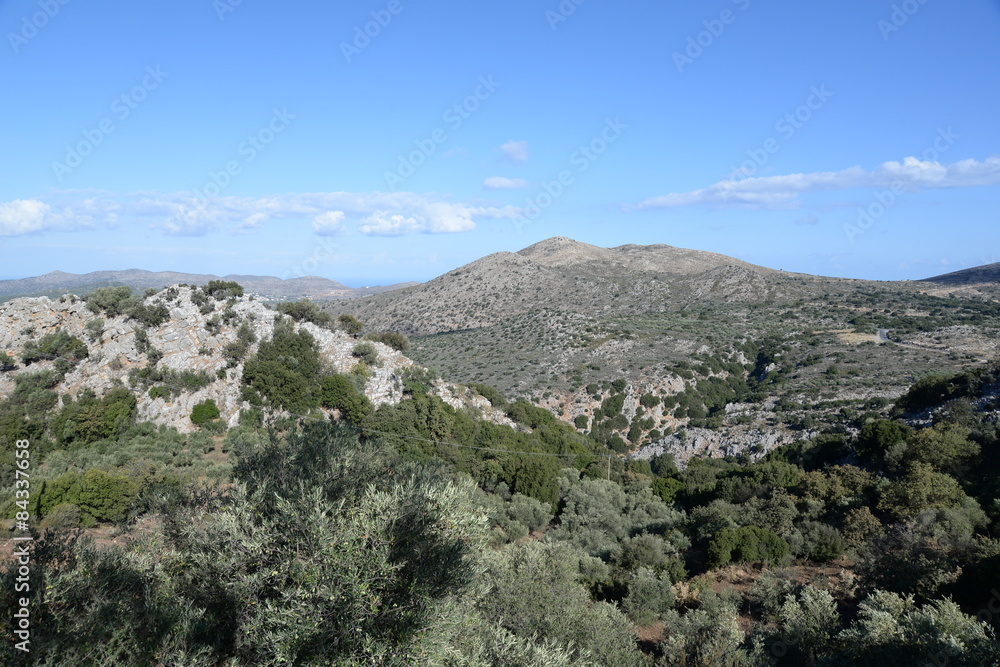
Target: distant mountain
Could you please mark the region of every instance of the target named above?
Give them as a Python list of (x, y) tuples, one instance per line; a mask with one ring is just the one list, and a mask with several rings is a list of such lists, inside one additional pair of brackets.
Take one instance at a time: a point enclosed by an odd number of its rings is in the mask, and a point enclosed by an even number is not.
[(947, 284), (972, 284), (995, 283), (1000, 282), (1000, 262), (974, 267), (929, 278), (924, 279), (920, 282), (931, 282)]
[(285, 280), (270, 276), (238, 275), (219, 276), (210, 274), (194, 274), (166, 271), (157, 272), (135, 269), (118, 271), (98, 271), (85, 274), (75, 274), (57, 271), (36, 277), (0, 281), (0, 301), (23, 296), (47, 295), (54, 296), (70, 291), (84, 293), (99, 287), (111, 285), (126, 285), (135, 289), (158, 288), (181, 283), (201, 285), (213, 280), (227, 280), (239, 282), (247, 292), (257, 294), (267, 299), (295, 299), (305, 297), (316, 300), (328, 300), (360, 297), (414, 285), (420, 283), (402, 283), (397, 285), (370, 287), (355, 289), (322, 277), (310, 276)]
[(423, 284), (358, 301), (327, 306), (333, 312), (350, 312), (377, 329), (391, 329), (419, 335), (489, 326), (509, 317), (545, 306), (576, 312), (607, 315), (636, 311), (672, 310), (704, 301), (752, 302), (775, 298), (787, 292), (791, 280), (813, 280), (811, 276), (797, 276), (754, 265), (724, 255), (663, 245), (626, 245), (603, 248), (556, 236), (519, 251), (491, 254)]

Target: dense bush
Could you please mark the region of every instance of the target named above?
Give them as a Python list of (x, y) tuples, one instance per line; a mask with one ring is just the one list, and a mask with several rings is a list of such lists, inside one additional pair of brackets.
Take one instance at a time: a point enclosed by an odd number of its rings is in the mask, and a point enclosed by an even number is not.
[(239, 327), (236, 340), (227, 344), (223, 350), (223, 356), (227, 359), (229, 367), (234, 367), (245, 358), (252, 344), (256, 342), (257, 337), (248, 323), (244, 321)]
[[(314, 429), (285, 443), (274, 442), (241, 459), (229, 497), (192, 505), (177, 505), (166, 517), (156, 547), (92, 549), (53, 539), (40, 542), (33, 553), (32, 613), (49, 620), (48, 630), (32, 637), (32, 659), (53, 664), (319, 664), (414, 664), (424, 661), (426, 651), (461, 645), (460, 637), (468, 630), (468, 609), (476, 603), (476, 559), (486, 538), (480, 517), (470, 511), (469, 485), (422, 475), (379, 452), (362, 452), (346, 435)], [(3, 570), (2, 607), (13, 608), (15, 567)], [(5, 636), (11, 632), (9, 617), (1, 622)]]
[(494, 407), (505, 408), (507, 404), (506, 400), (498, 390), (490, 386), (483, 384), (473, 384), (469, 386), (481, 396), (487, 399)]
[(133, 422), (137, 403), (134, 393), (123, 387), (117, 387), (100, 399), (91, 391), (82, 391), (75, 401), (67, 401), (60, 412), (52, 418), (51, 428), (55, 439), (60, 445), (78, 447), (123, 433)]
[(167, 320), (170, 310), (162, 303), (146, 305), (142, 299), (133, 295), (130, 287), (126, 286), (100, 288), (93, 291), (86, 299), (87, 306), (94, 313), (104, 312), (109, 318), (124, 315), (136, 320), (146, 327), (158, 326)]
[(329, 326), (333, 320), (332, 316), (307, 298), (304, 298), (296, 302), (285, 302), (277, 304), (277, 310), (282, 313), (288, 315), (297, 321), (304, 322), (310, 322), (319, 326)]
[(352, 350), (352, 355), (369, 366), (376, 366), (379, 362), (379, 358), (377, 350), (371, 343), (366, 342), (362, 342), (355, 345)]
[(657, 406), (660, 402), (659, 398), (650, 393), (644, 393), (640, 398), (640, 405), (646, 408), (651, 408)]
[(720, 566), (732, 562), (763, 562), (775, 564), (780, 563), (789, 555), (789, 545), (772, 531), (754, 526), (746, 526), (738, 528), (722, 528), (709, 545), (708, 553), (709, 561), (712, 566)]
[(138, 495), (139, 487), (137, 483), (125, 475), (109, 473), (102, 470), (92, 469), (84, 473), (69, 473), (49, 482), (43, 483), (38, 494), (37, 505), (38, 512), (43, 518), (59, 506), (70, 504), (78, 508), (82, 525), (92, 526), (99, 522), (119, 522), (125, 519), (132, 504)]
[(555, 417), (548, 411), (542, 408), (539, 408), (524, 400), (519, 400), (514, 403), (509, 405), (506, 415), (516, 422), (527, 426), (533, 429), (554, 425), (556, 421)]
[(89, 309), (95, 313), (105, 312), (110, 317), (115, 317), (124, 314), (127, 307), (134, 304), (131, 287), (126, 286), (100, 288), (96, 289), (86, 297), (86, 303)]
[(191, 421), (197, 426), (202, 427), (217, 419), (221, 416), (220, 410), (213, 399), (210, 398), (194, 406), (190, 416)]
[(203, 292), (210, 297), (221, 300), (240, 297), (244, 295), (244, 287), (237, 282), (233, 281), (211, 280), (202, 287)]
[(363, 393), (359, 392), (355, 386), (347, 377), (340, 374), (323, 377), (321, 381), (321, 404), (325, 407), (339, 410), (346, 421), (355, 424), (359, 424), (375, 409), (371, 402)]
[(349, 334), (355, 336), (360, 335), (364, 327), (363, 323), (354, 316), (347, 314), (341, 314), (337, 319), (337, 326)]
[(24, 364), (29, 365), (38, 361), (62, 358), (72, 363), (78, 362), (88, 357), (89, 353), (87, 346), (83, 341), (66, 333), (63, 329), (44, 336), (37, 342), (32, 342), (25, 345), (21, 357)]
[(408, 338), (404, 334), (396, 332), (381, 332), (369, 334), (365, 337), (371, 340), (382, 343), (402, 353), (407, 352), (411, 346)]
[(596, 664), (626, 667), (643, 663), (642, 656), (637, 649), (624, 614), (611, 604), (591, 601), (586, 591), (579, 583), (581, 554), (566, 545), (529, 543), (522, 546), (514, 545), (502, 551), (486, 553), (488, 590), (477, 607), (485, 618), (497, 623), (515, 635), (536, 637), (540, 641), (551, 641), (571, 648), (578, 657), (590, 657)]
[(261, 343), (256, 354), (245, 362), (243, 370), (243, 383), (256, 392), (274, 407), (300, 414), (320, 405), (320, 361), (315, 339), (306, 331), (295, 332), (291, 323), (276, 323), (272, 339)]
[(1000, 648), (988, 626), (962, 613), (956, 604), (948, 600), (934, 601), (922, 607), (917, 606), (912, 597), (905, 597), (887, 592), (877, 592), (861, 603), (858, 619), (837, 637), (841, 657), (845, 664), (919, 665), (924, 664), (951, 665), (970, 667), (983, 665), (1000, 664)]
[(169, 308), (161, 303), (153, 305), (147, 305), (140, 301), (138, 301), (128, 307), (126, 314), (131, 318), (136, 320), (146, 327), (156, 327), (166, 322), (169, 317)]

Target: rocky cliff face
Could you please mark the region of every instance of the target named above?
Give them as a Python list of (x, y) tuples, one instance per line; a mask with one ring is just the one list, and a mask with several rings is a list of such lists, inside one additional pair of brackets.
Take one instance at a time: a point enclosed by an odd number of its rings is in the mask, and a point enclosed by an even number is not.
[[(44, 297), (19, 299), (0, 305), (0, 354), (6, 354), (18, 367), (0, 374), (0, 399), (6, 398), (15, 388), (14, 376), (52, 368), (53, 362), (43, 360), (24, 367), (19, 358), (26, 345), (60, 329), (86, 343), (90, 355), (69, 371), (56, 389), (59, 393), (74, 396), (87, 388), (102, 396), (119, 383), (136, 390), (139, 420), (175, 427), (185, 433), (195, 428), (189, 418), (194, 405), (212, 398), (219, 407), (222, 419), (231, 426), (237, 423), (240, 409), (249, 407), (240, 397), (243, 361), (229, 369), (223, 352), (226, 345), (236, 341), (238, 327), (245, 321), (256, 334), (257, 342), (251, 345), (247, 357), (257, 350), (261, 342), (272, 337), (276, 313), (250, 296), (215, 302), (207, 313), (191, 301), (191, 287), (175, 287), (144, 299), (147, 306), (165, 305), (170, 311), (166, 322), (149, 328), (125, 316), (112, 317), (93, 313), (85, 303), (71, 294), (54, 301)], [(163, 354), (158, 366), (176, 371), (202, 371), (210, 375), (213, 382), (200, 389), (166, 398), (151, 398), (142, 388), (130, 386), (129, 371), (145, 367), (149, 362), (149, 346)], [(394, 349), (376, 341), (380, 362), (365, 386), (365, 393), (375, 404), (396, 403), (402, 398), (402, 371), (415, 363)], [(358, 362), (351, 353), (357, 342), (351, 335), (301, 322), (295, 328), (306, 330), (315, 338), (324, 364), (331, 372), (347, 372)], [(87, 322), (103, 318), (102, 331)], [(225, 321), (214, 325), (209, 321), (225, 313)], [(140, 340), (139, 329), (145, 329), (148, 346)]]
[(770, 429), (729, 427), (725, 429), (714, 429), (690, 428), (684, 431), (683, 435), (675, 434), (643, 447), (629, 457), (646, 461), (665, 452), (672, 453), (679, 469), (684, 469), (690, 460), (696, 458), (723, 458), (727, 456), (747, 456), (753, 461), (757, 461), (776, 448), (801, 440), (808, 440), (815, 436), (815, 432), (795, 432), (782, 428), (774, 428)]

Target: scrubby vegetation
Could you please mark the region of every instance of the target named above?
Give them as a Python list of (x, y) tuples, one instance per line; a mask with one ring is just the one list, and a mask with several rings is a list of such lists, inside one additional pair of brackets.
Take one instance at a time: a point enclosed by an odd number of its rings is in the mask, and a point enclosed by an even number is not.
[(297, 321), (304, 322), (310, 322), (319, 326), (327, 327), (332, 325), (333, 321), (333, 317), (328, 313), (323, 310), (309, 299), (303, 299), (297, 302), (286, 302), (277, 304), (277, 310), (282, 313), (288, 315)]
[(145, 327), (155, 327), (165, 322), (169, 315), (169, 308), (162, 303), (147, 305), (142, 298), (133, 295), (130, 287), (126, 286), (100, 288), (95, 290), (87, 297), (86, 302), (89, 309), (96, 314), (103, 312), (109, 317), (115, 317), (124, 315), (136, 321)]
[(410, 343), (408, 338), (404, 334), (396, 332), (381, 332), (366, 335), (366, 338), (373, 341), (380, 342), (402, 353), (406, 353), (410, 347)]
[[(997, 664), (1000, 578), (1000, 365), (988, 364), (915, 378), (895, 401), (867, 395), (849, 402), (803, 389), (801, 373), (835, 384), (853, 375), (858, 358), (812, 358), (823, 344), (815, 333), (758, 336), (660, 363), (680, 391), (664, 391), (592, 362), (571, 380), (594, 408), (572, 419), (539, 406), (521, 393), (473, 383), (466, 397), (482, 396), (515, 426), (486, 421), (481, 408), (455, 408), (435, 393), (435, 375), (414, 367), (397, 379), (401, 401), (373, 403), (364, 391), (392, 338), (380, 333), (348, 344), (357, 363), (349, 373), (336, 373), (320, 356), (315, 338), (292, 321), (311, 321), (316, 311), (304, 302), (279, 307), (272, 336), (259, 342), (250, 325), (214, 299), (236, 297), (230, 284), (196, 291), (202, 307), (239, 332), (224, 354), (233, 367), (244, 361), (241, 394), (251, 405), (228, 430), (211, 398), (194, 404), (192, 435), (136, 422), (136, 390), (159, 399), (209, 383), (210, 375), (163, 370), (143, 328), (149, 364), (103, 395), (57, 393), (63, 368), (13, 374), (14, 390), (0, 405), (0, 460), (11, 469), (16, 439), (32, 440), (32, 516), (41, 521), (32, 562), (32, 613), (46, 622), (32, 647), (35, 664), (673, 665)], [(736, 419), (731, 406), (766, 406), (775, 419), (797, 420), (801, 440), (772, 451), (678, 463), (668, 452), (646, 461), (618, 456), (673, 425), (724, 429)], [(55, 333), (37, 346), (70, 364), (87, 349), (80, 340)], [(0, 566), (0, 607), (13, 607), (15, 567)], [(121, 291), (99, 294), (93, 304), (108, 317), (130, 297)], [(19, 500), (12, 480), (2, 480), (0, 514), (13, 517)], [(116, 544), (94, 543), (75, 529), (117, 526)], [(0, 632), (10, 635), (10, 616), (0, 620)]]
[[(183, 492), (182, 477), (149, 459), (135, 471), (101, 465), (102, 437), (141, 436), (127, 420), (72, 439), (97, 465), (76, 473), (58, 448), (45, 458), (52, 474), (34, 506), (51, 530), (36, 569), (57, 592), (81, 576), (141, 585), (143, 604), (123, 606), (119, 589), (100, 584), (114, 623), (93, 623), (91, 602), (44, 607), (68, 629), (48, 636), (44, 650), (74, 655), (85, 635), (117, 661), (172, 656), (182, 645), (206, 665), (232, 659), (265, 664), (341, 656), (359, 663), (428, 661), (435, 650), (474, 664), (506, 665), (510, 659), (562, 664), (856, 664), (935, 651), (951, 664), (987, 664), (1000, 658), (988, 609), (1000, 544), (988, 536), (1000, 517), (997, 503), (997, 427), (988, 414), (953, 400), (932, 407), (933, 423), (918, 428), (887, 419), (867, 421), (856, 437), (830, 436), (819, 442), (777, 450), (760, 463), (706, 459), (679, 471), (667, 456), (649, 463), (604, 458), (599, 444), (526, 402), (509, 403), (508, 414), (532, 430), (523, 432), (482, 422), (425, 392), (428, 385), (415, 376), (402, 403), (373, 409), (346, 375), (321, 377), (319, 403), (339, 410), (360, 432), (311, 424), (258, 436), (253, 428), (237, 427), (225, 439), (238, 455), (231, 489)], [(167, 550), (145, 553), (142, 539), (130, 550), (58, 545), (61, 526), (123, 521), (149, 509), (162, 513)], [(749, 593), (712, 592), (734, 564), (759, 572)], [(845, 573), (836, 581), (803, 583), (801, 574), (834, 560)], [(74, 422), (95, 397), (82, 397), (60, 411), (52, 424)], [(44, 400), (45, 376), (23, 381), (19, 401)], [(946, 397), (958, 394), (968, 379), (962, 375), (935, 381)], [(661, 628), (653, 643), (638, 645), (631, 626)], [(308, 341), (285, 332), (282, 352), (308, 350)], [(237, 555), (270, 543), (264, 567)], [(153, 489), (175, 489), (164, 507)], [(154, 635), (138, 633), (137, 624), (156, 622)], [(151, 436), (176, 449), (180, 441), (146, 431)], [(346, 644), (339, 628), (362, 628)], [(1000, 377), (996, 370), (978, 386), (994, 386)], [(753, 631), (741, 629), (740, 617), (753, 619)], [(266, 610), (253, 610), (253, 600), (269, 601)], [(323, 617), (323, 624), (302, 624), (302, 619)], [(308, 579), (308, 595), (294, 593)]]

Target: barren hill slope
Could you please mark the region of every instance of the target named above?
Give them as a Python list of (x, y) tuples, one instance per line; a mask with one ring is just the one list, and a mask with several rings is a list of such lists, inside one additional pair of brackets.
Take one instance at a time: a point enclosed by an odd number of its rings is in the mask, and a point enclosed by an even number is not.
[(951, 284), (967, 284), (1000, 283), (1000, 262), (984, 265), (970, 268), (933, 277), (924, 279), (920, 282), (929, 282)]
[(506, 318), (546, 306), (568, 311), (604, 315), (638, 311), (671, 311), (697, 301), (764, 301), (794, 291), (793, 284), (812, 277), (794, 276), (718, 254), (661, 245), (602, 248), (556, 236), (516, 252), (501, 252), (486, 256), (421, 285), (348, 303), (329, 304), (331, 312), (354, 314), (374, 329), (392, 329), (419, 336), (489, 326)]

